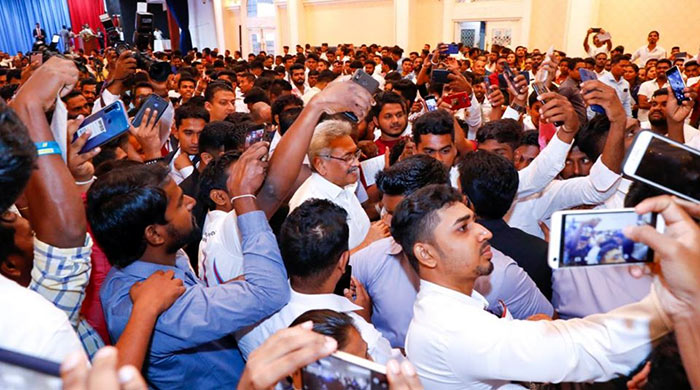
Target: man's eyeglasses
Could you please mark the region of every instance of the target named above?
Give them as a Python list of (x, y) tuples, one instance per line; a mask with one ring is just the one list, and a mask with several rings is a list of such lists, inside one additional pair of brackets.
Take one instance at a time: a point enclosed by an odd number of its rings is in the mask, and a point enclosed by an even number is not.
[(355, 153), (347, 154), (341, 157), (337, 157), (330, 155), (319, 155), (319, 157), (333, 159), (345, 162), (346, 163), (351, 163), (355, 160), (359, 160), (363, 152), (359, 149), (354, 152)]

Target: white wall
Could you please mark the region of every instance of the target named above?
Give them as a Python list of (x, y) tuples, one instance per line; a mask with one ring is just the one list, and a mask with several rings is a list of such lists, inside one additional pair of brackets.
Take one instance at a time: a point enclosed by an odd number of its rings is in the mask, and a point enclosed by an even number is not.
[(217, 40), (216, 26), (213, 1), (208, 1), (204, 4), (199, 0), (188, 0), (189, 16), (189, 27), (192, 38), (192, 45), (200, 50), (206, 47), (213, 48), (219, 47)]

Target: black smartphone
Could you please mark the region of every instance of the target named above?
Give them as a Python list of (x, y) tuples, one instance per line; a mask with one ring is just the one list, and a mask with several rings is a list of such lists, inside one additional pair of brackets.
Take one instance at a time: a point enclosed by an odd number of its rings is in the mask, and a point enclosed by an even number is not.
[(676, 65), (666, 72), (667, 78), (674, 94), (679, 104), (685, 101), (689, 100), (689, 98), (685, 96), (683, 91), (686, 87), (679, 69)]
[(449, 82), (448, 76), (450, 72), (449, 70), (445, 69), (433, 69), (431, 73), (431, 82), (434, 83), (440, 83), (444, 84)]
[(273, 126), (268, 124), (263, 124), (259, 125), (256, 125), (248, 130), (245, 135), (244, 150), (246, 150), (255, 143), (264, 141), (265, 142), (271, 142), (274, 136), (275, 130)]
[[(536, 82), (532, 84), (533, 88), (533, 89), (537, 95), (538, 96), (545, 93), (549, 92), (549, 90), (544, 83), (540, 82)], [(564, 125), (564, 121), (558, 121), (553, 124), (558, 127), (559, 127)], [(543, 101), (544, 105), (548, 101)]]
[(520, 74), (524, 76), (528, 85), (530, 84), (530, 75), (529, 71), (521, 71)]
[(515, 81), (516, 75), (507, 63), (504, 63), (503, 66), (504, 72), (506, 76), (512, 85), (515, 87)]
[[(368, 74), (362, 69), (358, 69), (352, 76), (351, 81), (356, 83), (364, 88), (372, 95), (376, 92), (379, 87), (379, 82), (375, 78)], [(354, 113), (348, 111), (343, 113), (349, 119), (356, 124), (359, 120)]]
[(340, 296), (344, 296), (344, 290), (349, 289), (351, 284), (352, 268), (350, 264), (346, 264), (345, 271), (344, 273), (336, 285), (333, 293)]
[(60, 376), (60, 364), (40, 358), (0, 348), (0, 388), (5, 389), (41, 389), (58, 390), (62, 388), (62, 382)]
[[(594, 80), (597, 80), (597, 76), (594, 72), (584, 68), (580, 68), (579, 71), (580, 78), (582, 82)], [(605, 114), (605, 111), (603, 107), (599, 105), (595, 104), (590, 106), (591, 110), (597, 113), (604, 114)]]
[(599, 33), (601, 30), (601, 28), (591, 28), (592, 32), (597, 33)]
[(135, 127), (139, 127), (141, 123), (144, 118), (145, 110), (149, 108), (152, 116), (155, 111), (156, 115), (156, 122), (161, 118), (168, 106), (168, 102), (166, 100), (155, 94), (150, 94), (142, 104), (132, 121), (132, 125)]
[(129, 130), (129, 123), (125, 107), (121, 100), (117, 101), (103, 108), (99, 111), (87, 117), (81, 124), (74, 136), (72, 142), (89, 130), (91, 133), (90, 137), (79, 153), (82, 154), (101, 146), (120, 136)]

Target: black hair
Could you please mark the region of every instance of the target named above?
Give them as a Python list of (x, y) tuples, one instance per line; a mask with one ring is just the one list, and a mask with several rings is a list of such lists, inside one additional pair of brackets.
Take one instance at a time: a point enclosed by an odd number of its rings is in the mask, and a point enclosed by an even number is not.
[(442, 135), (449, 134), (454, 142), (455, 137), (454, 120), (450, 113), (439, 108), (438, 110), (427, 112), (415, 121), (412, 128), (412, 135), (414, 143), (417, 145), (421, 142), (421, 135)]
[(418, 92), (418, 88), (415, 83), (410, 80), (406, 79), (402, 79), (392, 83), (393, 90), (399, 92), (405, 100), (407, 106), (410, 106), (415, 100)]
[(2, 189), (0, 197), (0, 214), (8, 209), (16, 200), (24, 189), (34, 169), (37, 156), (36, 148), (28, 134), (27, 129), (15, 112), (2, 101), (0, 101), (0, 185)]
[(376, 183), (377, 187), (383, 194), (395, 196), (400, 195), (406, 196), (427, 185), (432, 184), (450, 184), (449, 175), (444, 165), (437, 160), (427, 155), (419, 154), (409, 157), (381, 171), (376, 174)]
[(395, 71), (390, 71), (385, 77), (385, 81), (388, 83), (392, 83), (397, 82), (403, 79), (403, 78), (399, 72)]
[(328, 309), (319, 309), (317, 310), (310, 310), (302, 314), (293, 321), (289, 326), (292, 327), (309, 321), (313, 321), (313, 331), (332, 338), (336, 340), (339, 350), (344, 349), (349, 343), (348, 337), (352, 329), (359, 332), (355, 326), (353, 319), (347, 314)]
[(207, 210), (212, 210), (216, 209), (216, 204), (210, 199), (210, 193), (213, 189), (227, 191), (227, 181), (229, 177), (228, 171), (230, 166), (240, 158), (241, 152), (237, 151), (229, 151), (216, 158), (207, 165), (200, 175), (199, 180), (199, 186), (197, 194), (197, 199), (199, 203), (206, 206)]
[(198, 105), (189, 102), (186, 104), (182, 105), (175, 110), (175, 125), (179, 128), (181, 124), (184, 119), (201, 119), (208, 123), (210, 117), (208, 111), (202, 107)]
[(278, 118), (279, 124), (279, 131), (281, 135), (284, 135), (287, 131), (293, 124), (301, 113), (303, 109), (300, 107), (292, 107), (281, 112)]
[(381, 58), (382, 63), (388, 66), (390, 71), (393, 71), (397, 69), (397, 63), (391, 57), (387, 56)]
[(332, 202), (322, 199), (309, 199), (291, 212), (282, 225), (279, 235), (278, 242), (284, 263), (290, 278), (295, 278), (313, 279), (317, 281), (325, 280), (337, 264), (342, 254), (348, 250), (349, 228), (346, 221), (347, 217), (347, 212)]
[(610, 127), (610, 122), (606, 115), (602, 114), (597, 114), (582, 127), (575, 137), (575, 143), (579, 148), (591, 161), (595, 161), (602, 153)]
[(151, 164), (111, 170), (96, 180), (87, 192), (87, 217), (95, 239), (107, 257), (111, 265), (120, 268), (128, 266), (142, 256), (146, 249), (147, 243), (144, 234), (146, 227), (153, 224), (167, 225), (165, 216), (168, 200), (163, 186), (170, 180), (167, 167), (160, 164)]
[(519, 146), (527, 145), (532, 146), (540, 147), (539, 140), (539, 131), (537, 130), (528, 130), (523, 133), (520, 142)]
[(412, 267), (419, 273), (419, 264), (413, 250), (414, 246), (417, 242), (433, 242), (434, 238), (433, 233), (438, 222), (435, 214), (444, 207), (462, 201), (462, 194), (449, 185), (429, 185), (405, 197), (396, 208), (393, 214), (391, 226), (391, 235), (401, 246)]
[(300, 63), (296, 63), (292, 65), (291, 65), (289, 69), (289, 74), (292, 75), (294, 70), (304, 70), (305, 68), (306, 67), (302, 64)]
[(227, 139), (235, 130), (235, 125), (227, 121), (214, 121), (205, 125), (205, 126), (199, 136), (199, 153), (206, 152), (215, 157), (217, 156), (221, 147), (223, 147)]
[(391, 148), (389, 154), (389, 162), (390, 166), (395, 164), (399, 159), (405, 148), (406, 142), (404, 138), (400, 138)]
[(478, 216), (487, 219), (502, 219), (510, 208), (516, 195), (519, 183), (519, 175), (512, 162), (501, 156), (487, 151), (479, 150), (465, 155), (459, 164), (459, 177), (462, 193), (466, 195), (473, 205)]
[(624, 61), (628, 60), (628, 58), (622, 54), (618, 54), (614, 56), (613, 56), (611, 60), (611, 65), (614, 65), (620, 62), (620, 61)]
[(370, 114), (372, 118), (380, 116), (381, 111), (385, 105), (390, 104), (399, 104), (401, 107), (403, 112), (406, 113), (407, 109), (404, 98), (400, 95), (392, 91), (382, 91), (375, 94), (374, 99), (376, 104), (372, 106)]
[(278, 97), (282, 95), (284, 91), (289, 92), (293, 91), (290, 83), (286, 80), (282, 79), (274, 79), (271, 83), (269, 87), (269, 92), (270, 96), (274, 95), (274, 96)]
[(256, 79), (255, 78), (254, 87), (255, 88), (259, 88), (265, 91), (269, 90), (270, 86), (271, 86), (274, 79), (274, 77), (261, 77)]
[(672, 62), (669, 59), (665, 58), (661, 58), (663, 59), (659, 59), (656, 64), (657, 66), (662, 63), (665, 63), (671, 67), (673, 66)]
[(254, 87), (245, 95), (244, 102), (246, 105), (250, 105), (254, 104), (258, 102), (263, 102), (269, 105), (270, 101), (267, 93), (262, 88)]
[(286, 107), (294, 106), (303, 107), (304, 103), (302, 99), (297, 96), (293, 94), (286, 94), (280, 96), (272, 102), (271, 109), (271, 115), (274, 121), (275, 116), (280, 114)]
[(668, 96), (668, 90), (665, 88), (660, 88), (653, 92), (652, 97), (663, 96)]
[(501, 119), (499, 120), (491, 121), (486, 123), (478, 129), (476, 136), (477, 142), (481, 144), (488, 140), (492, 139), (499, 143), (507, 144), (511, 147), (513, 151), (519, 146), (523, 131), (521, 124), (512, 119)]
[(571, 58), (568, 64), (568, 68), (571, 70), (574, 70), (577, 63), (584, 62), (583, 58), (577, 57), (573, 57), (575, 58)]
[(90, 77), (88, 78), (86, 78), (80, 81), (79, 84), (81, 88), (86, 85), (97, 85), (97, 81), (94, 78)]
[(204, 95), (205, 101), (212, 102), (217, 91), (228, 91), (234, 94), (234, 91), (230, 83), (224, 80), (217, 80), (208, 84), (205, 90)]
[(322, 82), (329, 83), (333, 81), (337, 77), (335, 73), (327, 69), (320, 72), (319, 73), (318, 77), (317, 82)]

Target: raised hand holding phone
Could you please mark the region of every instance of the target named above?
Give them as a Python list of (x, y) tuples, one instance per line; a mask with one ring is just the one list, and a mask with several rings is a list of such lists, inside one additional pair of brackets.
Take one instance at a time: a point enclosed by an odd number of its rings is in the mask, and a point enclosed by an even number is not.
[(81, 149), (85, 146), (90, 136), (90, 132), (85, 132), (79, 138), (74, 139), (75, 134), (78, 130), (79, 126), (83, 119), (82, 115), (74, 120), (67, 121), (68, 139), (75, 140), (68, 145), (67, 160), (67, 164), (70, 171), (76, 182), (89, 182), (92, 178), (94, 174), (94, 168), (91, 159), (101, 152), (101, 148), (97, 147), (85, 153), (80, 154)]
[(611, 122), (625, 123), (627, 118), (626, 113), (622, 104), (616, 93), (615, 89), (599, 81), (595, 80), (596, 81), (587, 81), (581, 84), (581, 93), (586, 104), (591, 105), (598, 105), (603, 107), (608, 118)]

